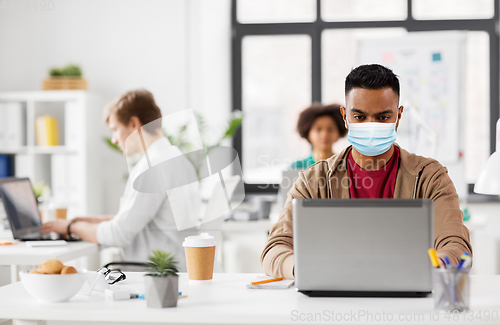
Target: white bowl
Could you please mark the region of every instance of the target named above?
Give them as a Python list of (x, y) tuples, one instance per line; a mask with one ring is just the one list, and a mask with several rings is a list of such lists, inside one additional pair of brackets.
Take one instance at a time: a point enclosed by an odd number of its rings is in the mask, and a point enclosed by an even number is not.
[(49, 302), (61, 302), (66, 301), (76, 295), (86, 281), (86, 276), (85, 272), (79, 271), (79, 273), (71, 274), (33, 274), (22, 270), (19, 274), (21, 281), (24, 287), (29, 294), (40, 301)]

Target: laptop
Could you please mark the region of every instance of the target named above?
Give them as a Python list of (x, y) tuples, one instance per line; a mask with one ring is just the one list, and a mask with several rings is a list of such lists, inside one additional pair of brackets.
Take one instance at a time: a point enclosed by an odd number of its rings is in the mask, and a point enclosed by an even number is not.
[(64, 239), (63, 237), (55, 233), (40, 234), (40, 228), (42, 223), (35, 196), (29, 178), (5, 178), (0, 180), (0, 192), (6, 213), (14, 238), (21, 241), (58, 240)]
[(298, 291), (312, 297), (336, 297), (340, 296), (375, 297), (423, 297), (432, 292), (432, 267), (428, 254), (428, 249), (433, 247), (433, 201), (426, 199), (293, 199), (293, 214), (295, 273), (295, 283)]

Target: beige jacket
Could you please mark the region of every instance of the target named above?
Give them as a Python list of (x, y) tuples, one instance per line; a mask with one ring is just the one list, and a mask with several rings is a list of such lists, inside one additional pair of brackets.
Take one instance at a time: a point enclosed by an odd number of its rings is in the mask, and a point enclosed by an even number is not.
[[(447, 173), (447, 169), (434, 159), (417, 156), (401, 148), (396, 144), (400, 150), (400, 158), (394, 193), (394, 198), (414, 199), (419, 198), (428, 198), (434, 201), (434, 245), (440, 258), (448, 256), (451, 263), (456, 264), (464, 250), (472, 255), (469, 232), (462, 222), (463, 214), (459, 207), (458, 195), (454, 186)], [(281, 276), (292, 279), (294, 266), (293, 245), (292, 198), (350, 198), (347, 168), (347, 157), (352, 147), (350, 146), (339, 154), (318, 162), (304, 171), (299, 172), (299, 177), (287, 195), (287, 200), (278, 220), (271, 230), (266, 246), (261, 255), (261, 265), (266, 274), (274, 276)]]

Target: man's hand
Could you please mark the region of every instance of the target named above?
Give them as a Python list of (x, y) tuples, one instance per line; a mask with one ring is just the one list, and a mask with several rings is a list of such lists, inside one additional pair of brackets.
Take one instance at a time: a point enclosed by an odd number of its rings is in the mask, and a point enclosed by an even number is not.
[[(97, 229), (99, 225), (99, 222), (78, 221), (78, 222), (74, 221), (71, 226), (71, 233), (86, 241), (97, 243)], [(77, 218), (70, 220), (66, 220), (60, 219), (46, 223), (41, 227), (40, 232), (42, 233), (55, 232), (67, 238), (68, 238), (68, 226), (70, 222)]]
[(43, 225), (42, 226), (40, 230), (41, 233), (55, 232), (66, 237), (67, 237), (68, 233), (67, 232), (67, 228), (69, 224), (70, 220), (58, 219), (57, 220), (49, 222)]

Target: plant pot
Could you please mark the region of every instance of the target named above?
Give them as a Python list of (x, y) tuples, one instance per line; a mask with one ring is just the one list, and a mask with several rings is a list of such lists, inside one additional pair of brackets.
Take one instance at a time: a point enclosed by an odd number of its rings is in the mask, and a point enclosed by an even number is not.
[(176, 307), (179, 293), (178, 292), (178, 276), (169, 276), (165, 277), (155, 276), (151, 276), (145, 275), (145, 295), (147, 307), (152, 308), (157, 308)]

